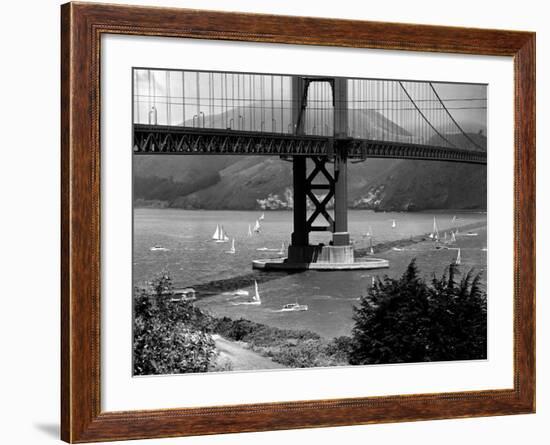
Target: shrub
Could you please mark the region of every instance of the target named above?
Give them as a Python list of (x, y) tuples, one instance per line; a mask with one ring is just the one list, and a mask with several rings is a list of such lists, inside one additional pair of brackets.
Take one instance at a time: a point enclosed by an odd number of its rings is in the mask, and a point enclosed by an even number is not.
[(473, 271), (468, 272), (459, 283), (454, 282), (459, 269), (454, 265), (450, 266), (448, 272), (438, 279), (434, 277), (430, 285), (420, 278), (414, 259), (400, 279), (391, 279), (387, 277), (382, 281), (378, 281), (361, 300), (359, 307), (354, 310), (354, 318), (355, 324), (349, 349), (349, 360), (351, 364), (369, 364), (482, 359), (486, 357), (486, 343), (487, 339), (486, 324), (487, 317), (486, 294), (480, 287), (480, 275), (473, 276)]
[(215, 365), (216, 350), (214, 342), (210, 334), (211, 318), (202, 312), (191, 303), (183, 301), (171, 301), (174, 295), (171, 279), (167, 274), (163, 274), (156, 278), (145, 288), (135, 290), (134, 299), (134, 326), (133, 357), (134, 374), (139, 375), (204, 372)]

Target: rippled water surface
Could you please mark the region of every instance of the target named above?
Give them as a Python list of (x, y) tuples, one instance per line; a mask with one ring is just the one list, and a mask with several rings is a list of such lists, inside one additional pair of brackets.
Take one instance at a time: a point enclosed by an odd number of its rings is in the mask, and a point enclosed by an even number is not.
[[(292, 213), (285, 211), (266, 211), (260, 233), (248, 236), (248, 225), (253, 226), (261, 212), (239, 211), (194, 211), (171, 209), (136, 209), (134, 213), (134, 283), (138, 284), (149, 279), (162, 270), (168, 270), (176, 286), (197, 287), (199, 300), (197, 304), (215, 314), (248, 319), (284, 328), (312, 330), (327, 337), (349, 334), (352, 326), (352, 307), (371, 284), (372, 276), (400, 275), (410, 260), (416, 258), (419, 269), (424, 275), (441, 274), (458, 253), (454, 250), (436, 250), (427, 242), (411, 245), (401, 251), (389, 250), (378, 255), (390, 261), (390, 268), (370, 271), (309, 271), (291, 274), (253, 271), (251, 265), (253, 259), (282, 256), (277, 252), (283, 242), (288, 245), (292, 228)], [(351, 237), (358, 248), (368, 246), (367, 233), (372, 231), (374, 244), (425, 234), (432, 230), (434, 215), (441, 235), (452, 228), (479, 223), (479, 228), (472, 229), (478, 236), (467, 236), (466, 230), (458, 235), (456, 246), (461, 247), (462, 269), (467, 270), (473, 267), (482, 272), (486, 269), (486, 213), (377, 213), (369, 211), (351, 210), (348, 217)], [(253, 293), (254, 278), (258, 282), (262, 303), (258, 306), (238, 304), (248, 301), (246, 297), (227, 294), (239, 289)], [(231, 243), (216, 243), (211, 239), (217, 224), (223, 225), (230, 239), (235, 239), (236, 254), (228, 253)], [(308, 312), (280, 312), (282, 305), (297, 302), (309, 306)], [(311, 243), (330, 241), (329, 234), (314, 234)], [(151, 251), (152, 246), (160, 246), (168, 250)], [(215, 281), (229, 279), (222, 285)], [(396, 227), (392, 229), (392, 220), (396, 220)]]

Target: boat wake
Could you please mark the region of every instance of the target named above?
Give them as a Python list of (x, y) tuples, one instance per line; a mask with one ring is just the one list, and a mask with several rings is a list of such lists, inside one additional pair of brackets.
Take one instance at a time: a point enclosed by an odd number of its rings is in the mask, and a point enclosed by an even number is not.
[(246, 305), (261, 305), (261, 302), (259, 301), (252, 301), (248, 302), (232, 302), (231, 304), (235, 306)]
[(237, 291), (229, 292), (225, 292), (221, 295), (228, 296), (240, 297), (243, 296), (249, 296), (249, 292), (245, 290), (235, 290)]
[[(261, 298), (259, 292), (257, 281), (255, 279), (254, 286), (254, 294), (251, 301), (239, 302), (233, 302), (230, 304), (235, 305), (261, 305)], [(249, 295), (247, 291), (238, 290), (238, 296), (242, 296)]]
[(330, 295), (315, 295), (309, 298), (316, 300), (331, 300), (336, 298)]

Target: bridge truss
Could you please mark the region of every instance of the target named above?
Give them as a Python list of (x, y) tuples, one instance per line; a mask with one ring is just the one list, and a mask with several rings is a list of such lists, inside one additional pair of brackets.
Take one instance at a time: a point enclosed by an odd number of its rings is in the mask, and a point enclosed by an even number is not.
[(486, 152), (456, 148), (441, 147), (412, 143), (349, 138), (336, 139), (324, 136), (288, 134), (231, 130), (225, 130), (168, 126), (135, 124), (134, 129), (134, 155), (169, 154), (190, 155), (197, 154), (286, 156), (333, 156), (335, 143), (344, 146), (348, 159), (391, 158), (443, 161), (482, 164), (486, 164)]

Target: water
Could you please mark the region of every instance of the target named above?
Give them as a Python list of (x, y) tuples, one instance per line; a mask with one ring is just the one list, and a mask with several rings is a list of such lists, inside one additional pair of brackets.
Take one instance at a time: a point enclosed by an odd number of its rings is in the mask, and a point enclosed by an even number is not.
[[(373, 276), (400, 276), (411, 259), (415, 257), (420, 270), (427, 277), (442, 273), (458, 253), (453, 250), (434, 250), (428, 242), (406, 247), (404, 251), (389, 251), (381, 253), (380, 257), (390, 260), (390, 268), (370, 271), (307, 271), (293, 274), (253, 271), (251, 265), (252, 259), (280, 257), (276, 251), (258, 251), (259, 248), (279, 249), (283, 241), (288, 245), (292, 228), (292, 213), (287, 211), (266, 211), (261, 233), (247, 236), (248, 225), (252, 226), (262, 212), (246, 211), (195, 211), (171, 209), (136, 209), (134, 215), (134, 283), (138, 284), (150, 279), (162, 270), (169, 272), (176, 286), (195, 287), (198, 291), (198, 305), (216, 315), (226, 315), (232, 318), (243, 318), (283, 328), (312, 330), (328, 338), (340, 335), (348, 335), (352, 327), (352, 308), (358, 297), (367, 291)], [(366, 247), (368, 243), (365, 234), (372, 228), (374, 244), (401, 239), (431, 232), (434, 213), (379, 213), (363, 210), (350, 210), (348, 215), (350, 235), (357, 247)], [(476, 237), (459, 236), (456, 243), (461, 249), (463, 269), (474, 267), (479, 271), (484, 271), (486, 264), (486, 252), (481, 249), (486, 246), (486, 213), (445, 213), (437, 212), (436, 217), (440, 234), (452, 228), (477, 223), (481, 226)], [(262, 302), (259, 307), (235, 304), (249, 299), (232, 295), (224, 295), (224, 291), (244, 289), (252, 295), (254, 278), (258, 281)], [(211, 239), (217, 224), (222, 224), (230, 239), (235, 238), (236, 255), (227, 253), (232, 243), (216, 243)], [(282, 305), (295, 302), (308, 305), (310, 310), (303, 312), (280, 312)], [(331, 234), (316, 233), (311, 236), (311, 243), (328, 242)], [(236, 278), (226, 286), (216, 286), (210, 283), (220, 280)], [(150, 251), (151, 246), (163, 246), (168, 251)], [(390, 227), (395, 218), (396, 228)]]

